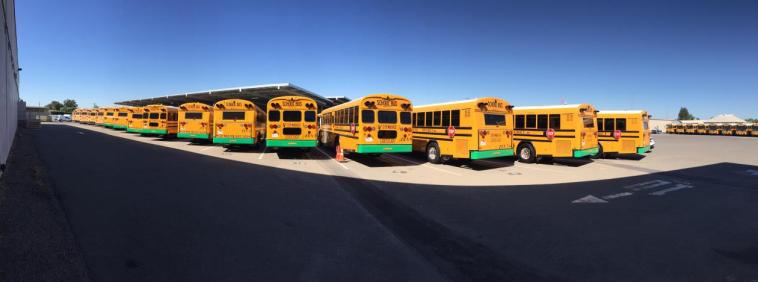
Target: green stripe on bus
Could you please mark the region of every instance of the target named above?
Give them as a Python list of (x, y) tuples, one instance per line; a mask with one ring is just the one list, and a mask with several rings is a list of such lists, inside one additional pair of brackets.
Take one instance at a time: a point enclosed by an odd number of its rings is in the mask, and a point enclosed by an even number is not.
[(117, 129), (127, 129), (127, 126), (123, 125), (120, 125), (114, 124), (113, 123), (112, 128)]
[(163, 135), (168, 134), (167, 130), (163, 129), (143, 129), (139, 132), (142, 134), (152, 134)]
[(511, 147), (507, 149), (486, 150), (480, 151), (471, 151), (470, 154), (470, 159), (474, 160), (481, 159), (501, 157), (508, 156), (514, 156), (514, 151)]
[(315, 140), (273, 140), (267, 139), (266, 142), (266, 146), (269, 147), (316, 147), (317, 145), (317, 141)]
[(412, 144), (388, 144), (384, 145), (380, 144), (358, 144), (357, 147), (356, 153), (397, 153), (412, 152)]
[(576, 158), (580, 158), (588, 156), (592, 156), (596, 155), (599, 151), (597, 147), (593, 148), (592, 148), (580, 150), (574, 150), (573, 153), (573, 157)]
[(637, 154), (643, 154), (648, 152), (649, 150), (650, 152), (650, 146), (648, 145), (649, 146), (642, 147), (638, 147), (637, 150)]
[(215, 137), (217, 138), (213, 138), (213, 143), (216, 144), (255, 144), (255, 139), (253, 138), (241, 138), (221, 137)]
[(196, 133), (187, 133), (183, 132), (177, 134), (177, 138), (196, 139), (209, 139), (210, 137), (210, 135), (208, 134)]
[(141, 131), (141, 129), (133, 128), (131, 128), (127, 127), (126, 131), (130, 133), (140, 133)]

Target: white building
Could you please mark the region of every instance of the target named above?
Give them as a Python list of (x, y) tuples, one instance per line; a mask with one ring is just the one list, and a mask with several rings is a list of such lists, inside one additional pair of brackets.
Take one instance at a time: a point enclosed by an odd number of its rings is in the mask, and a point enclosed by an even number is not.
[(18, 55), (16, 35), (15, 4), (15, 0), (2, 0), (3, 11), (0, 15), (0, 22), (6, 26), (0, 34), (0, 69), (0, 176), (2, 175), (15, 134), (18, 122), (17, 110), (19, 99), (19, 76)]

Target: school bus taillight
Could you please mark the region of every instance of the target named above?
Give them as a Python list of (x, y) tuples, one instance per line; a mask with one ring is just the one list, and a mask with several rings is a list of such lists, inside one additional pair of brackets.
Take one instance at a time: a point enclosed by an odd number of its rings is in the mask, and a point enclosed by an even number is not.
[(279, 126), (275, 124), (271, 124), (270, 127), (270, 128), (275, 129), (279, 128), (277, 127)]
[(364, 126), (363, 129), (364, 131), (369, 132), (373, 131), (374, 129), (373, 127), (369, 126)]

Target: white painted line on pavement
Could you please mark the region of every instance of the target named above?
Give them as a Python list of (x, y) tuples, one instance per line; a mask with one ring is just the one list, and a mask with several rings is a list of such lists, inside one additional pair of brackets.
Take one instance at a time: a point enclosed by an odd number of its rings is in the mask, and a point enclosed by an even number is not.
[(671, 182), (658, 179), (650, 181), (635, 184), (626, 186), (623, 188), (628, 189), (634, 191), (639, 191), (646, 190), (666, 185), (671, 184)]
[(344, 169), (349, 170), (349, 168), (340, 162), (335, 159), (331, 158), (327, 153), (320, 149), (321, 148), (316, 147), (317, 150), (321, 153), (328, 158), (332, 159), (333, 160), (338, 164), (344, 168)]
[(580, 198), (571, 202), (571, 203), (576, 204), (598, 203), (607, 203), (609, 202), (591, 195), (587, 195), (587, 196)]
[(86, 134), (80, 131), (78, 131), (77, 134), (81, 135), (85, 135)]
[(388, 154), (384, 154), (387, 156), (394, 158), (399, 159), (403, 161), (417, 165), (419, 165), (434, 169), (443, 172), (453, 175), (458, 176), (462, 176), (461, 174), (450, 171), (440, 168), (439, 168), (432, 164), (426, 163), (421, 163), (411, 160), (399, 156)]
[(649, 193), (649, 195), (661, 196), (667, 193), (672, 192), (683, 189), (691, 188), (695, 187), (690, 185), (684, 184), (678, 184), (673, 187), (654, 192)]
[(624, 193), (620, 193), (603, 196), (601, 198), (605, 199), (606, 200), (614, 199), (624, 197), (633, 195), (633, 193), (629, 192), (622, 192)]
[(201, 151), (206, 151), (211, 149), (215, 147), (207, 147), (200, 150)]
[(258, 159), (260, 160), (264, 158), (262, 157), (264, 157), (268, 147), (264, 147), (264, 149), (262, 153), (261, 152)]

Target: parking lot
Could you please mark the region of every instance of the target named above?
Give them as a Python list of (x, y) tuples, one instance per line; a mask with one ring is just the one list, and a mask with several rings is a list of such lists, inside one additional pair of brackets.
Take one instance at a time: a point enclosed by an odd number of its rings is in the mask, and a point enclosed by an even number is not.
[(421, 154), (352, 157), (343, 163), (335, 161), (329, 148), (308, 151), (234, 150), (208, 144), (191, 144), (184, 140), (162, 140), (93, 126), (67, 123), (43, 125), (35, 134), (35, 143), (50, 173), (92, 277), (96, 280), (262, 280), (435, 281), (446, 280), (501, 281), (505, 280), (584, 281), (758, 281), (758, 138), (707, 136), (653, 135), (657, 143), (654, 151), (643, 158), (589, 160), (555, 160), (534, 164), (517, 163), (511, 158), (442, 165), (427, 164)]

